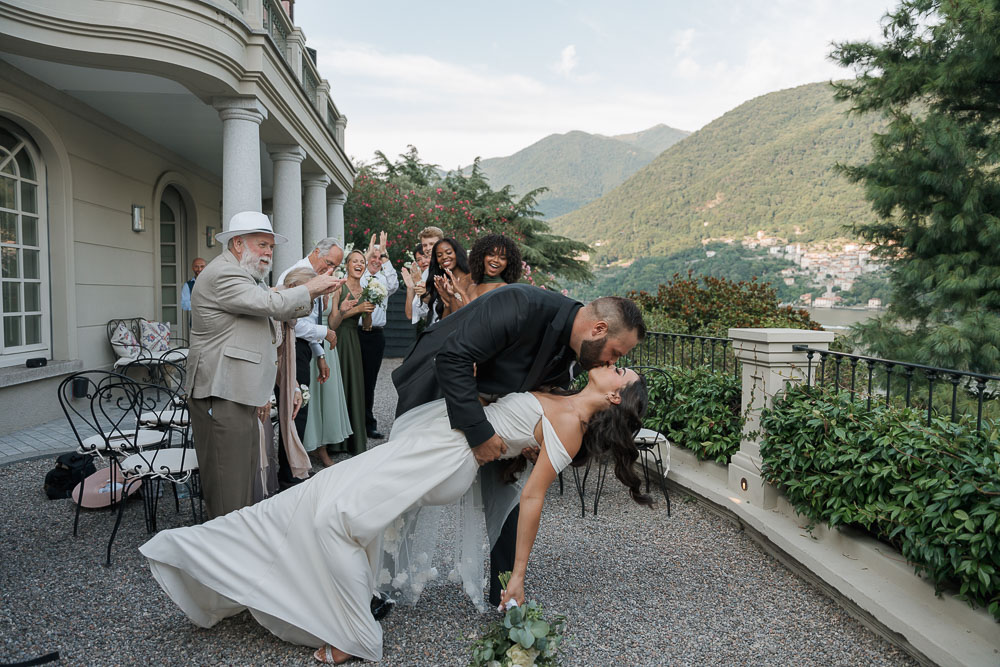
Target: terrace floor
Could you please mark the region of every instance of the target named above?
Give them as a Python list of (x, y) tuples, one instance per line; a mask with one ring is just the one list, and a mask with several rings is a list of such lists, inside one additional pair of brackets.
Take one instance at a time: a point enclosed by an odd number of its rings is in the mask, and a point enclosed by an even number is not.
[[(823, 593), (784, 567), (732, 522), (690, 498), (674, 492), (671, 518), (662, 502), (651, 511), (632, 504), (620, 485), (609, 479), (597, 515), (580, 515), (580, 501), (568, 477), (564, 496), (551, 488), (528, 575), (528, 593), (550, 612), (567, 616), (567, 641), (562, 652), (565, 665), (787, 665), (916, 665), (909, 656), (861, 624)], [(5, 546), (0, 564), (0, 664), (23, 661), (58, 650), (64, 664), (309, 664), (309, 650), (277, 640), (245, 613), (205, 630), (194, 626), (158, 588), (136, 548), (146, 540), (140, 500), (130, 501), (109, 569), (101, 563), (114, 518), (107, 512), (86, 512), (81, 519), (80, 537), (72, 538), (73, 505), (68, 500), (48, 501), (41, 484), (57, 453), (71, 449), (71, 437), (62, 420), (0, 438), (0, 487), (5, 509), (0, 516), (0, 538)], [(477, 613), (457, 585), (442, 579), (429, 584), (417, 606), (397, 608), (384, 622), (385, 665), (466, 665), (468, 660), (468, 638), (497, 616)], [(377, 413), (383, 433), (390, 425), (396, 397), (387, 375), (399, 362), (387, 359), (380, 376)], [(159, 518), (161, 528), (184, 525), (192, 520), (184, 504), (176, 514), (171, 503), (161, 503)]]

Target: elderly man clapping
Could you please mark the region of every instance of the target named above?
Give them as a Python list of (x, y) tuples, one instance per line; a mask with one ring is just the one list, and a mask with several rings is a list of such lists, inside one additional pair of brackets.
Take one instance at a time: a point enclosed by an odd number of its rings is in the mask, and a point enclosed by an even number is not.
[(256, 417), (256, 409), (268, 402), (275, 382), (277, 333), (273, 319), (287, 320), (308, 315), (315, 297), (337, 290), (344, 283), (325, 272), (296, 288), (273, 292), (262, 282), (270, 270), (273, 247), (287, 239), (274, 233), (268, 217), (255, 211), (235, 214), (226, 230), (215, 236), (228, 247), (203, 270), (192, 293), (192, 325), (186, 390), (205, 503), (210, 519), (251, 504), (254, 478), (259, 465), (259, 422)]

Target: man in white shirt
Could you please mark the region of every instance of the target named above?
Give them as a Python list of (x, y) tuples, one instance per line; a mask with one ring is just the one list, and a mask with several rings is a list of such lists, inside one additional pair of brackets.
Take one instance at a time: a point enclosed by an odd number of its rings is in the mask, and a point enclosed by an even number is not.
[[(328, 379), (330, 371), (326, 359), (323, 344), (324, 340), (329, 342), (331, 347), (335, 346), (337, 339), (335, 330), (329, 328), (322, 314), (322, 299), (314, 299), (309, 315), (298, 319), (294, 327), (296, 339), (295, 349), (296, 363), (296, 381), (307, 386), (310, 384), (310, 363), (317, 363), (317, 379), (321, 384)], [(334, 236), (320, 240), (308, 255), (283, 271), (278, 278), (277, 285), (282, 285), (287, 274), (294, 269), (307, 268), (319, 273), (338, 267), (342, 263), (344, 252), (340, 243)], [(292, 476), (284, 452), (284, 448), (279, 447), (279, 482), (285, 485), (294, 484), (298, 481)], [(309, 405), (301, 407), (293, 422), (301, 438), (304, 434), (308, 416)], [(336, 302), (340, 292), (335, 292), (328, 297)]]
[[(418, 236), (423, 253), (429, 266), (435, 244), (444, 238), (444, 232), (439, 227), (431, 226), (422, 229)], [(411, 321), (414, 325), (427, 317), (429, 310), (428, 306), (422, 301), (423, 292), (417, 293), (408, 286), (408, 298), (410, 302), (407, 309), (410, 313)], [(429, 268), (423, 268), (421, 275), (421, 283), (426, 285)]]
[[(336, 344), (336, 332), (328, 327), (322, 317), (322, 303), (320, 298), (313, 301), (313, 307), (308, 317), (298, 318), (294, 329), (297, 341), (304, 341), (310, 345), (314, 358), (320, 359), (324, 356), (322, 344), (325, 339), (333, 348)], [(329, 236), (318, 242), (310, 254), (286, 269), (280, 275), (276, 284), (281, 285), (286, 275), (292, 270), (298, 268), (310, 268), (318, 274), (329, 269), (339, 267), (343, 259), (343, 249), (338, 239)], [(326, 368), (321, 371), (321, 381), (325, 381), (330, 371)]]
[(383, 245), (374, 245), (374, 251), (369, 254), (366, 269), (360, 280), (361, 289), (365, 288), (372, 279), (382, 283), (387, 292), (386, 300), (372, 311), (370, 330), (366, 330), (360, 320), (358, 329), (364, 379), (366, 426), (367, 436), (371, 439), (381, 439), (385, 437), (377, 429), (377, 422), (373, 414), (374, 394), (380, 366), (384, 355), (385, 341), (383, 330), (387, 320), (387, 312), (388, 298), (399, 289), (398, 277), (385, 251), (383, 234)]

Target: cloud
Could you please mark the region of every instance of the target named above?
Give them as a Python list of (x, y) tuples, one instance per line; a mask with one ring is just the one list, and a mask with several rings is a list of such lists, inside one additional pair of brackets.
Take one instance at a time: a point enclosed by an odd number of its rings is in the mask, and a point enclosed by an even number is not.
[(680, 57), (689, 53), (695, 36), (695, 31), (693, 28), (689, 28), (682, 31), (676, 35), (675, 40), (676, 43), (674, 51), (675, 57)]
[(565, 47), (560, 53), (560, 60), (554, 67), (555, 72), (564, 76), (569, 77), (577, 65), (576, 46), (571, 44)]

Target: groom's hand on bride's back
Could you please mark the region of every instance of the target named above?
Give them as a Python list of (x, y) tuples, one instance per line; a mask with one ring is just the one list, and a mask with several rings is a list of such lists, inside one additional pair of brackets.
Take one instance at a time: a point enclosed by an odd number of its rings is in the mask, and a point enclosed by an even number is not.
[(507, 447), (500, 435), (494, 434), (491, 438), (485, 441), (471, 450), (480, 466), (486, 463), (496, 460), (506, 452)]

